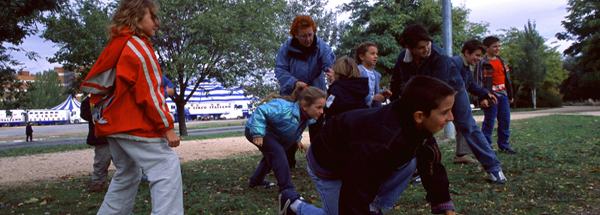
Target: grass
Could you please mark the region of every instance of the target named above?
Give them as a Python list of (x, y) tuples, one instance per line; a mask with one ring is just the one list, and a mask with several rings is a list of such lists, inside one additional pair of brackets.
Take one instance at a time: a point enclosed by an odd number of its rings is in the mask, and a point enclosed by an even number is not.
[[(225, 123), (205, 124), (189, 126), (187, 128), (188, 132), (189, 130), (200, 129), (215, 128), (224, 127), (237, 126), (241, 126), (245, 125), (246, 120), (242, 122), (238, 122), (234, 123), (229, 122), (228, 124), (227, 122)], [(176, 126), (175, 126), (174, 130), (178, 131), (180, 127)]]
[[(555, 115), (515, 121), (511, 124), (511, 146), (520, 153), (515, 155), (497, 153), (509, 182), (503, 185), (489, 184), (485, 171), (478, 165), (452, 165), (451, 161), (454, 154), (454, 143), (441, 144), (440, 148), (443, 154), (443, 162), (448, 172), (451, 185), (450, 190), (458, 214), (600, 214), (600, 136), (598, 138), (600, 117)], [(206, 160), (182, 165), (185, 214), (275, 214), (277, 210), (277, 189), (247, 189), (248, 180), (262, 156), (256, 155), (219, 160)], [(0, 188), (0, 214), (81, 214), (96, 213), (102, 201), (103, 193), (89, 193), (90, 177), (84, 178), (66, 179), (59, 183)], [(409, 185), (392, 210), (385, 214), (428, 214), (430, 209), (425, 200), (425, 191), (422, 185)], [(291, 171), (292, 179), (297, 191), (311, 203), (320, 206), (320, 200), (312, 182), (305, 169), (306, 163), (302, 155), (298, 154), (296, 158), (300, 167)], [(139, 189), (134, 208), (134, 214), (149, 214), (151, 210), (151, 201), (147, 181)], [(276, 181), (271, 173), (266, 179)], [(24, 203), (33, 198), (38, 199), (32, 203)]]
[[(529, 108), (515, 108), (517, 109), (511, 108), (510, 111), (511, 113), (515, 112), (519, 112), (534, 111), (547, 110), (556, 108), (558, 107), (545, 107), (543, 108), (535, 108), (537, 109)], [(476, 116), (480, 115), (484, 115), (484, 114), (483, 110), (480, 110), (472, 113), (474, 114), (472, 115)]]

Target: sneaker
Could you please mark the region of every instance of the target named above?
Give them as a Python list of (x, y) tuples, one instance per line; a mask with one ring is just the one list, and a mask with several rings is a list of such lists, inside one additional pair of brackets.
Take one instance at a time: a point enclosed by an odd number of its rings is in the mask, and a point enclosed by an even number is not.
[(266, 189), (276, 186), (276, 184), (272, 183), (265, 179), (260, 184), (256, 184), (250, 183), (249, 186), (251, 188), (266, 188)]
[(304, 200), (296, 191), (292, 189), (282, 191), (279, 195), (279, 208), (278, 215), (295, 215), (296, 213), (291, 210), (290, 206), (294, 201), (298, 200), (302, 201)]
[(479, 163), (478, 161), (469, 156), (465, 155), (461, 157), (459, 157), (455, 155), (453, 160), (453, 164), (475, 164)]
[(499, 172), (495, 172), (489, 173), (491, 181), (495, 183), (502, 184), (506, 182), (507, 180), (502, 171), (497, 171)]
[(93, 192), (99, 192), (103, 191), (103, 186), (104, 188), (103, 184), (93, 184), (91, 190)]
[(509, 148), (499, 148), (499, 151), (503, 153), (512, 154), (517, 154), (517, 152)]
[(410, 183), (414, 184), (418, 184), (421, 183), (421, 179), (420, 176), (417, 176), (413, 179), (412, 179)]

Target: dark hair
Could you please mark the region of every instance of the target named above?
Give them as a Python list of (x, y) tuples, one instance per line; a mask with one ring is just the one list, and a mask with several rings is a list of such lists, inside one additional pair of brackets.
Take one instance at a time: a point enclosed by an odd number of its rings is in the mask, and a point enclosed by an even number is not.
[(339, 75), (339, 79), (347, 79), (352, 78), (361, 77), (361, 72), (358, 68), (358, 67), (356, 63), (353, 59), (346, 57), (342, 57), (333, 63), (332, 68), (335, 73)]
[(372, 42), (367, 41), (358, 45), (355, 49), (355, 59), (358, 65), (362, 64), (362, 60), (360, 59), (360, 55), (365, 55), (370, 47), (372, 46), (376, 48), (378, 48), (376, 44)]
[(407, 110), (411, 114), (417, 111), (422, 111), (426, 116), (430, 116), (431, 110), (437, 109), (444, 99), (455, 94), (455, 90), (447, 84), (439, 79), (427, 76), (413, 76), (405, 85), (401, 93), (401, 102), (406, 106)]
[(264, 102), (268, 102), (272, 100), (272, 99), (279, 98), (292, 102), (307, 103), (309, 106), (316, 102), (319, 98), (326, 98), (326, 93), (323, 91), (317, 88), (312, 86), (308, 86), (304, 85), (305, 86), (299, 86), (295, 88), (293, 92), (291, 97), (289, 96), (282, 96), (275, 93), (271, 93), (268, 97), (268, 98), (264, 100)]
[(486, 49), (484, 45), (479, 41), (475, 39), (471, 39), (464, 43), (461, 53), (465, 54), (463, 53), (468, 50), (471, 54), (474, 52), (478, 49), (482, 50), (482, 54), (484, 54), (486, 53)]
[(405, 48), (413, 48), (421, 41), (432, 41), (426, 29), (422, 26), (418, 24), (408, 25), (403, 31), (402, 34), (402, 38), (399, 44)]
[(483, 45), (486, 47), (490, 47), (493, 43), (501, 41), (496, 37), (494, 36), (489, 36), (487, 37), (483, 40)]
[(294, 37), (298, 34), (299, 30), (307, 28), (312, 28), (315, 35), (317, 32), (317, 27), (314, 21), (309, 16), (305, 15), (301, 15), (296, 17), (295, 17), (290, 28), (290, 32), (289, 32), (292, 37)]

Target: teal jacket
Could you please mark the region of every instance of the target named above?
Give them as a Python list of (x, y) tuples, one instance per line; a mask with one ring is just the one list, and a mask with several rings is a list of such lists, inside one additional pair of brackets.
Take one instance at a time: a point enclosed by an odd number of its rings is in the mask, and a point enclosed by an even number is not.
[(250, 118), (245, 125), (249, 130), (252, 137), (263, 137), (268, 133), (274, 136), (281, 145), (286, 149), (302, 139), (302, 134), (308, 125), (317, 122), (313, 119), (308, 119), (300, 126), (300, 106), (298, 102), (291, 102), (277, 98), (257, 107)]

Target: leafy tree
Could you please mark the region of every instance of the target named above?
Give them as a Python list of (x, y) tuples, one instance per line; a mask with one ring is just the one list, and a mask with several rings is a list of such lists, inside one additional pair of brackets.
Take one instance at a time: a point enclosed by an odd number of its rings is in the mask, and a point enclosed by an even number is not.
[(596, 92), (600, 91), (600, 32), (597, 30), (600, 29), (600, 3), (596, 0), (569, 0), (567, 9), (570, 13), (562, 23), (566, 30), (566, 32), (557, 33), (556, 36), (559, 40), (574, 41), (569, 48), (567, 48), (563, 53), (574, 57), (572, 62), (574, 70), (572, 70), (568, 78), (563, 84), (561, 88), (566, 95), (564, 99), (569, 100), (586, 99), (590, 98), (595, 99), (600, 99), (600, 94)]
[(522, 51), (522, 55), (516, 58), (517, 69), (513, 69), (512, 76), (520, 80), (523, 85), (531, 90), (533, 108), (536, 109), (536, 89), (540, 88), (545, 78), (548, 69), (545, 50), (544, 38), (540, 36), (538, 31), (535, 29), (536, 25), (528, 20), (528, 24), (524, 26), (524, 30), (520, 32), (517, 42)]
[[(190, 0), (159, 0), (160, 7), (158, 16), (162, 19), (161, 29), (153, 40), (162, 70), (174, 83), (179, 92), (185, 92), (186, 88), (191, 88), (193, 94), (198, 88), (200, 83), (205, 80), (218, 81), (226, 87), (240, 84), (238, 81), (249, 76), (258, 78), (264, 76), (267, 68), (272, 68), (279, 43), (276, 34), (278, 27), (275, 14), (283, 9), (286, 3), (282, 0), (252, 1), (237, 1), (215, 0), (200, 1)], [(176, 93), (170, 98), (176, 103), (179, 119), (184, 119), (184, 106), (191, 97), (180, 93)], [(184, 121), (180, 120), (179, 127), (181, 136), (187, 135), (187, 129)]]
[(57, 72), (53, 70), (46, 70), (48, 71), (40, 72), (36, 73), (34, 81), (29, 86), (26, 95), (26, 99), (25, 108), (32, 109), (44, 109), (51, 108), (63, 102), (67, 98), (63, 94), (63, 88), (61, 85), (61, 81)]
[(49, 14), (41, 19), (46, 27), (41, 37), (57, 44), (60, 48), (48, 61), (52, 63), (60, 63), (67, 70), (75, 71), (78, 73), (74, 81), (66, 90), (66, 94), (78, 94), (80, 86), (104, 48), (109, 42), (106, 35), (106, 27), (109, 21), (109, 13), (117, 8), (116, 2), (111, 2), (106, 4), (99, 0), (75, 0), (71, 2), (64, 2), (61, 6), (62, 10), (58, 13)]
[[(0, 3), (0, 31), (0, 85), (3, 90), (0, 91), (0, 98), (2, 98), (2, 106), (7, 109), (12, 108), (19, 108), (20, 104), (19, 99), (21, 96), (23, 84), (18, 81), (15, 76), (18, 69), (14, 69), (22, 64), (11, 57), (10, 53), (14, 51), (21, 52), (25, 52), (30, 59), (35, 59), (40, 56), (33, 52), (27, 52), (23, 48), (19, 47), (26, 37), (36, 34), (38, 30), (35, 24), (41, 13), (49, 11), (55, 11), (58, 7), (59, 3), (65, 0), (5, 0)], [(4, 45), (11, 45), (7, 47)]]

